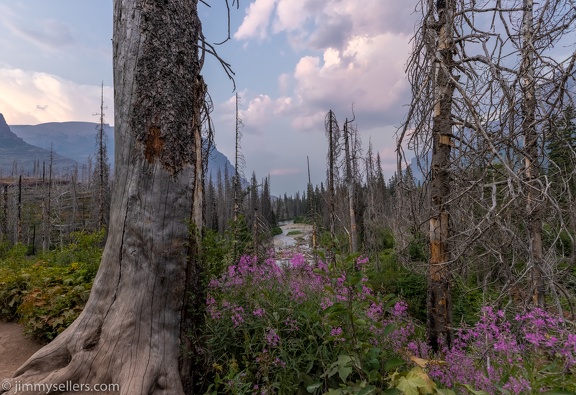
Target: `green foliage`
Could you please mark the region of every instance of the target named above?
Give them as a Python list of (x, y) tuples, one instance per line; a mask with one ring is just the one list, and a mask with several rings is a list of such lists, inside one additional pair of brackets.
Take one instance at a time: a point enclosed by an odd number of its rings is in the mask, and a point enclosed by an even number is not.
[(318, 241), (319, 243), (319, 247), (326, 250), (333, 251), (337, 255), (341, 255), (348, 251), (348, 236), (344, 234), (336, 234), (333, 239), (329, 231), (324, 230), (320, 232)]
[(409, 270), (398, 264), (392, 249), (382, 251), (379, 257), (380, 265), (371, 264), (367, 269), (367, 273), (371, 287), (377, 292), (388, 293), (392, 293), (398, 295), (408, 303), (410, 315), (420, 321), (425, 322), (426, 318), (426, 308), (427, 280), (425, 275)]
[(399, 372), (397, 371), (390, 375), (391, 389), (385, 393), (390, 394), (419, 395), (431, 394), (455, 395), (455, 392), (449, 389), (440, 389), (437, 385), (419, 365), (406, 372)]
[(239, 263), (230, 267), (225, 275), (212, 281), (209, 291), (206, 339), (210, 350), (213, 379), (207, 393), (251, 394), (256, 393), (299, 394), (359, 394), (382, 393), (382, 389), (387, 388), (390, 370), (405, 366), (405, 361), (396, 354), (392, 339), (397, 339), (401, 330), (409, 334), (412, 329), (406, 330), (407, 316), (397, 320), (391, 312), (396, 305), (396, 297), (374, 293), (367, 285), (367, 280), (359, 266), (363, 262), (355, 256), (339, 257), (336, 267), (329, 269), (322, 263), (315, 267), (304, 261), (302, 256), (294, 256), (289, 267), (280, 269), (272, 259), (260, 264), (255, 258), (243, 257)]
[(293, 218), (293, 223), (298, 224), (313, 224), (313, 223), (312, 219), (306, 216), (297, 216)]
[[(466, 287), (460, 283), (455, 283), (452, 287), (452, 300), (453, 310), (452, 312), (453, 322), (464, 323), (470, 325), (478, 321), (480, 311), (486, 300), (486, 299), (490, 299), (490, 295), (484, 295), (482, 289), (474, 286)], [(495, 300), (498, 295), (494, 295)]]
[(229, 244), (226, 238), (222, 236), (216, 231), (209, 229), (204, 229), (202, 244), (202, 251), (206, 274), (206, 278), (215, 278), (221, 275), (225, 271), (228, 266), (227, 258), (231, 253)]
[(414, 240), (409, 243), (408, 249), (408, 255), (410, 260), (418, 262), (427, 261), (426, 244), (418, 240)]
[(50, 341), (72, 323), (82, 310), (87, 299), (100, 262), (101, 250), (100, 246), (105, 234), (103, 230), (93, 234), (77, 233), (73, 235), (73, 242), (61, 249), (44, 253), (34, 257), (27, 257), (25, 253), (26, 247), (22, 245), (15, 245), (0, 261), (0, 319), (11, 321), (18, 320), (24, 324), (26, 332), (37, 340), (44, 342)]
[(278, 235), (282, 234), (283, 233), (282, 229), (278, 226), (274, 226), (271, 231), (272, 235), (272, 237)]
[(287, 233), (287, 236), (293, 236), (302, 234), (302, 232), (298, 230), (294, 230), (296, 231), (291, 231)]
[[(210, 279), (218, 277), (227, 270), (228, 266), (232, 264), (235, 260), (248, 251), (253, 249), (253, 240), (252, 233), (248, 227), (244, 216), (240, 215), (237, 221), (230, 221), (224, 235), (214, 230), (205, 228), (203, 231), (202, 244), (202, 259), (204, 263), (206, 272), (206, 279)], [(282, 230), (278, 228), (281, 234)]]

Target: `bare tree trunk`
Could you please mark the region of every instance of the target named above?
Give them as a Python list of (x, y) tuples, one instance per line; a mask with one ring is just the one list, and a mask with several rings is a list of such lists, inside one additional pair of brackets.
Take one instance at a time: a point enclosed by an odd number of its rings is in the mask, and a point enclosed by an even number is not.
[(19, 176), (18, 186), (17, 209), (17, 223), (16, 236), (15, 243), (20, 243), (22, 238), (22, 175)]
[(102, 82), (101, 95), (100, 122), (99, 122), (97, 138), (97, 162), (98, 206), (97, 208), (98, 212), (97, 228), (100, 229), (104, 228), (107, 222), (107, 217), (109, 210), (108, 204), (109, 200), (108, 194), (109, 182), (109, 169), (104, 127), (104, 113), (103, 84)]
[(52, 183), (53, 157), (53, 151), (51, 146), (50, 156), (50, 160), (48, 174), (48, 180), (46, 188), (46, 196), (42, 204), (43, 212), (42, 217), (42, 250), (47, 251), (50, 247), (51, 217)]
[(427, 332), (428, 342), (434, 351), (438, 351), (442, 344), (450, 347), (452, 340), (451, 329), (450, 262), (450, 255), (448, 242), (450, 234), (450, 214), (447, 200), (450, 194), (450, 155), (452, 144), (451, 138), (452, 134), (452, 98), (454, 87), (452, 72), (453, 68), (452, 54), (453, 50), (453, 20), (456, 7), (456, 0), (436, 1), (438, 19), (437, 24), (438, 28), (436, 53), (439, 58), (434, 65), (434, 74), (435, 84), (432, 135), (433, 142), (432, 161), (431, 205), (430, 230), (430, 248), (427, 308)]
[(542, 209), (541, 205), (542, 199), (541, 187), (539, 183), (539, 162), (538, 135), (536, 129), (536, 99), (535, 88), (533, 36), (534, 32), (533, 9), (534, 5), (533, 0), (524, 0), (523, 24), (522, 33), (522, 59), (521, 70), (522, 104), (522, 128), (524, 136), (525, 152), (525, 179), (527, 183), (526, 210), (529, 225), (530, 249), (530, 256), (533, 302), (535, 306), (543, 306), (545, 293), (542, 268), (543, 268), (542, 225)]
[(312, 230), (311, 245), (313, 250), (316, 250), (317, 246), (317, 229), (316, 218), (317, 214), (316, 211), (316, 207), (313, 196), (313, 189), (311, 181), (310, 166), (309, 162), (309, 158), (307, 155), (308, 186), (307, 187), (307, 196), (309, 204), (308, 205), (309, 215), (312, 221)]
[(352, 173), (352, 159), (350, 151), (350, 133), (348, 125), (348, 119), (346, 119), (344, 126), (344, 135), (345, 147), (346, 177), (348, 193), (348, 203), (350, 223), (350, 250), (352, 254), (358, 251), (358, 241), (355, 206), (354, 202), (355, 194), (355, 181)]
[(3, 213), (2, 224), (3, 240), (8, 240), (8, 186), (7, 184), (3, 186)]
[(331, 109), (326, 116), (325, 123), (326, 134), (327, 134), (329, 144), (328, 159), (328, 205), (329, 225), (332, 247), (330, 250), (329, 259), (331, 263), (335, 263), (335, 242), (336, 232), (335, 228), (336, 224), (335, 191), (336, 169), (336, 165), (338, 161), (338, 155), (340, 132), (334, 112)]
[[(115, 187), (113, 192), (109, 233), (100, 268), (84, 311), (75, 322), (51, 343), (40, 350), (16, 371), (14, 380), (24, 383), (113, 383), (121, 385), (121, 394), (184, 394), (183, 375), (187, 373), (186, 364), (181, 362), (182, 332), (190, 323), (182, 310), (188, 305), (186, 286), (195, 282), (196, 257), (196, 236), (190, 236), (190, 221), (201, 227), (201, 200), (201, 171), (200, 113), (205, 95), (205, 85), (201, 77), (197, 46), (201, 27), (197, 12), (197, 0), (170, 0), (164, 1), (116, 0), (114, 10), (114, 69), (116, 118)], [(188, 350), (184, 350), (183, 359), (189, 358)]]
[(239, 100), (238, 93), (236, 93), (235, 110), (235, 162), (234, 166), (235, 170), (233, 185), (233, 219), (234, 223), (233, 232), (233, 259), (234, 263), (239, 257), (240, 252), (238, 251), (239, 235), (238, 236), (239, 228), (239, 219), (241, 200), (241, 187), (240, 178), (244, 160), (241, 151), (241, 142), (242, 134), (241, 130), (242, 126), (242, 122), (239, 115)]

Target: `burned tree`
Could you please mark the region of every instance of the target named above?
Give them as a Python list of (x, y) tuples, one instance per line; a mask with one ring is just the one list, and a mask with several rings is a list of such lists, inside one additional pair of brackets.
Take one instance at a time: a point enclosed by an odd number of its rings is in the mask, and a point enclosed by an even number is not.
[[(327, 114), (325, 120), (325, 130), (329, 145), (327, 157), (327, 176), (328, 180), (327, 184), (328, 192), (328, 205), (329, 229), (332, 242), (334, 242), (336, 237), (336, 183), (338, 180), (338, 165), (340, 149), (340, 130), (334, 113), (331, 109)], [(334, 262), (336, 257), (333, 254), (330, 259)], [(334, 248), (331, 249), (333, 252)]]
[(192, 393), (192, 371), (197, 364), (192, 359), (197, 353), (189, 349), (191, 343), (187, 335), (193, 331), (194, 309), (188, 298), (198, 290), (197, 268), (199, 261), (198, 230), (202, 223), (202, 170), (201, 113), (207, 89), (200, 74), (199, 44), (202, 40), (201, 25), (197, 12), (197, 1), (172, 0), (164, 1), (119, 0), (114, 3), (114, 32), (113, 36), (115, 99), (115, 186), (112, 197), (109, 232), (100, 267), (85, 309), (74, 323), (52, 342), (40, 350), (16, 371), (14, 379), (22, 383), (115, 383), (121, 385), (121, 394), (177, 394)]
[[(573, 30), (576, 14), (566, 1), (547, 1), (536, 7), (527, 0), (504, 3), (473, 3), (456, 1), (420, 1), (423, 19), (414, 41), (415, 47), (408, 66), (413, 96), (406, 123), (400, 133), (398, 147), (400, 155), (398, 177), (402, 181), (417, 166), (425, 180), (421, 187), (400, 181), (397, 196), (401, 196), (403, 217), (412, 220), (395, 226), (412, 229), (418, 233), (424, 210), (430, 210), (428, 262), (429, 292), (434, 292), (434, 275), (448, 279), (459, 276), (473, 281), (487, 293), (489, 289), (498, 291), (495, 303), (502, 303), (509, 297), (509, 303), (542, 305), (545, 290), (554, 291), (557, 256), (554, 250), (562, 232), (569, 235), (565, 220), (559, 216), (557, 200), (550, 192), (549, 182), (543, 175), (545, 132), (547, 126), (558, 112), (573, 101), (573, 94), (568, 87), (574, 83), (574, 53), (562, 59), (552, 49)], [(431, 318), (442, 312), (442, 317), (449, 317), (449, 308), (445, 310), (442, 298), (440, 308), (429, 300), (429, 335), (434, 332)], [(404, 151), (406, 147), (416, 153), (416, 160), (409, 164)], [(429, 207), (419, 204), (426, 195)], [(544, 225), (553, 232), (544, 235)], [(436, 343), (429, 337), (432, 347)]]
[(110, 167), (108, 158), (104, 117), (103, 82), (101, 92), (100, 112), (97, 114), (100, 119), (97, 127), (95, 165), (95, 171), (93, 177), (95, 189), (94, 199), (96, 203), (95, 207), (97, 220), (95, 221), (98, 229), (104, 228), (108, 222), (108, 215), (110, 208), (109, 194), (110, 190)]
[[(404, 131), (399, 140), (400, 148), (408, 126), (416, 124), (415, 138), (422, 138), (425, 147), (424, 156), (428, 156), (428, 146), (432, 150), (431, 157), (429, 195), (430, 212), (429, 219), (429, 244), (427, 313), (427, 333), (428, 341), (433, 350), (438, 351), (442, 344), (450, 346), (452, 337), (451, 332), (451, 299), (450, 288), (452, 260), (450, 242), (451, 231), (450, 216), (451, 176), (451, 152), (453, 144), (453, 96), (458, 77), (453, 57), (455, 53), (455, 24), (456, 0), (434, 1), (429, 0), (420, 2), (424, 18), (415, 43), (416, 47), (409, 70), (413, 85), (420, 93), (415, 94)], [(432, 101), (424, 101), (423, 89), (429, 89), (428, 94), (432, 94)]]

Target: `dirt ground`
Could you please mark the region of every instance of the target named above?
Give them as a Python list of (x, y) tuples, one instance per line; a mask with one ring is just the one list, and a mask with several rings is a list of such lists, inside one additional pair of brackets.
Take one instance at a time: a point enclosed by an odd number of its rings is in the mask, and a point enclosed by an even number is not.
[[(14, 372), (31, 356), (42, 347), (42, 345), (24, 336), (22, 326), (15, 323), (7, 323), (0, 321), (0, 384), (4, 379), (12, 377)], [(76, 392), (64, 393), (60, 395), (85, 395), (97, 393), (101, 395), (116, 395), (120, 392)]]
[(41, 347), (41, 345), (25, 337), (21, 325), (14, 323), (5, 323), (0, 321), (0, 382), (5, 378), (11, 377), (17, 368), (21, 366), (25, 361)]

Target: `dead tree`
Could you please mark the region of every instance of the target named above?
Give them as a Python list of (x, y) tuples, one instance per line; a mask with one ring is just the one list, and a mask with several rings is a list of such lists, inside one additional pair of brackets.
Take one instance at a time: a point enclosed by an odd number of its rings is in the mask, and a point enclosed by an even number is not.
[(16, 235), (15, 242), (16, 244), (21, 242), (22, 240), (22, 176), (21, 174), (18, 178), (18, 185), (17, 208), (17, 217), (16, 226), (17, 228), (15, 234)]
[(520, 69), (521, 81), (522, 115), (521, 128), (524, 136), (525, 152), (524, 175), (527, 184), (526, 203), (526, 215), (529, 223), (530, 251), (530, 260), (532, 271), (533, 303), (537, 306), (543, 306), (545, 289), (542, 270), (543, 262), (542, 231), (542, 209), (541, 204), (542, 200), (541, 187), (538, 180), (540, 175), (538, 139), (535, 122), (536, 102), (536, 95), (534, 61), (534, 44), (533, 40), (534, 30), (534, 4), (533, 0), (524, 0), (524, 9), (522, 23), (522, 59)]
[[(422, 26), (418, 31), (408, 71), (413, 87), (413, 97), (405, 127), (401, 130), (398, 147), (400, 158), (398, 174), (402, 175), (410, 165), (403, 154), (405, 146), (416, 153), (416, 162), (426, 181), (422, 188), (403, 185), (399, 190), (403, 199), (404, 218), (413, 218), (412, 227), (418, 228), (418, 196), (430, 196), (433, 223), (437, 212), (441, 214), (435, 189), (439, 185), (447, 185), (445, 201), (449, 203), (448, 262), (451, 276), (473, 277), (486, 292), (490, 288), (503, 291), (494, 303), (504, 303), (508, 294), (511, 302), (523, 304), (532, 300), (531, 296), (549, 289), (553, 294), (558, 278), (555, 263), (558, 259), (555, 250), (562, 232), (570, 235), (551, 190), (542, 168), (544, 162), (545, 126), (553, 116), (573, 101), (573, 94), (568, 87), (574, 83), (574, 53), (563, 59), (553, 53), (553, 48), (573, 30), (576, 15), (569, 2), (552, 0), (542, 3), (530, 18), (526, 13), (530, 4), (518, 1), (507, 3), (471, 3), (458, 0), (454, 2), (451, 56), (448, 60), (439, 46), (442, 29), (438, 18), (429, 18), (434, 8), (450, 9), (452, 2), (420, 2), (424, 17)], [(442, 110), (442, 102), (436, 98), (443, 84), (438, 82), (439, 70), (451, 84), (451, 132), (435, 140), (438, 111)], [(435, 154), (448, 151), (448, 177), (443, 179), (442, 163)], [(430, 261), (434, 261), (433, 241), (436, 236), (430, 228)], [(544, 217), (553, 233), (543, 236)], [(519, 61), (517, 67), (509, 61), (513, 58)]]
[[(341, 145), (340, 144), (340, 131), (334, 112), (330, 109), (325, 118), (325, 130), (329, 145), (328, 149), (327, 162), (328, 190), (328, 203), (329, 229), (332, 242), (335, 243), (336, 233), (336, 182), (338, 179), (338, 162)], [(330, 252), (330, 258), (333, 264), (335, 261), (335, 254), (334, 250), (335, 246), (333, 245)]]
[(103, 82), (101, 90), (101, 100), (100, 111), (97, 115), (99, 116), (99, 122), (97, 127), (96, 144), (96, 162), (94, 178), (94, 182), (96, 189), (95, 198), (96, 196), (96, 225), (98, 229), (104, 228), (108, 222), (109, 202), (109, 181), (110, 168), (108, 159), (104, 118)]
[(240, 209), (243, 202), (241, 179), (243, 176), (243, 169), (245, 165), (245, 161), (241, 150), (242, 128), (243, 124), (239, 114), (239, 100), (238, 93), (236, 93), (235, 100), (235, 151), (233, 190), (233, 233), (232, 237), (233, 249), (233, 256), (232, 258), (234, 262), (239, 258), (240, 251), (238, 251), (239, 235), (239, 221)]
[(346, 178), (348, 203), (350, 226), (349, 234), (350, 250), (351, 253), (356, 253), (358, 250), (358, 233), (356, 219), (355, 201), (356, 195), (355, 187), (356, 185), (356, 180), (353, 175), (353, 171), (355, 159), (353, 153), (351, 153), (351, 146), (352, 132), (349, 124), (353, 122), (354, 118), (349, 121), (346, 119), (343, 132), (344, 136), (345, 154), (345, 160)]
[(198, 229), (202, 223), (202, 172), (201, 113), (207, 88), (200, 75), (199, 44), (201, 40), (201, 25), (197, 12), (197, 1), (172, 0), (164, 1), (118, 0), (114, 6), (114, 29), (113, 36), (116, 145), (115, 186), (112, 198), (109, 232), (100, 267), (89, 299), (79, 318), (52, 342), (40, 350), (16, 371), (13, 381), (23, 383), (114, 383), (120, 385), (122, 394), (192, 394), (194, 359), (198, 354), (187, 337), (194, 327), (194, 306), (190, 306), (189, 295), (199, 292), (197, 273), (199, 255)]

